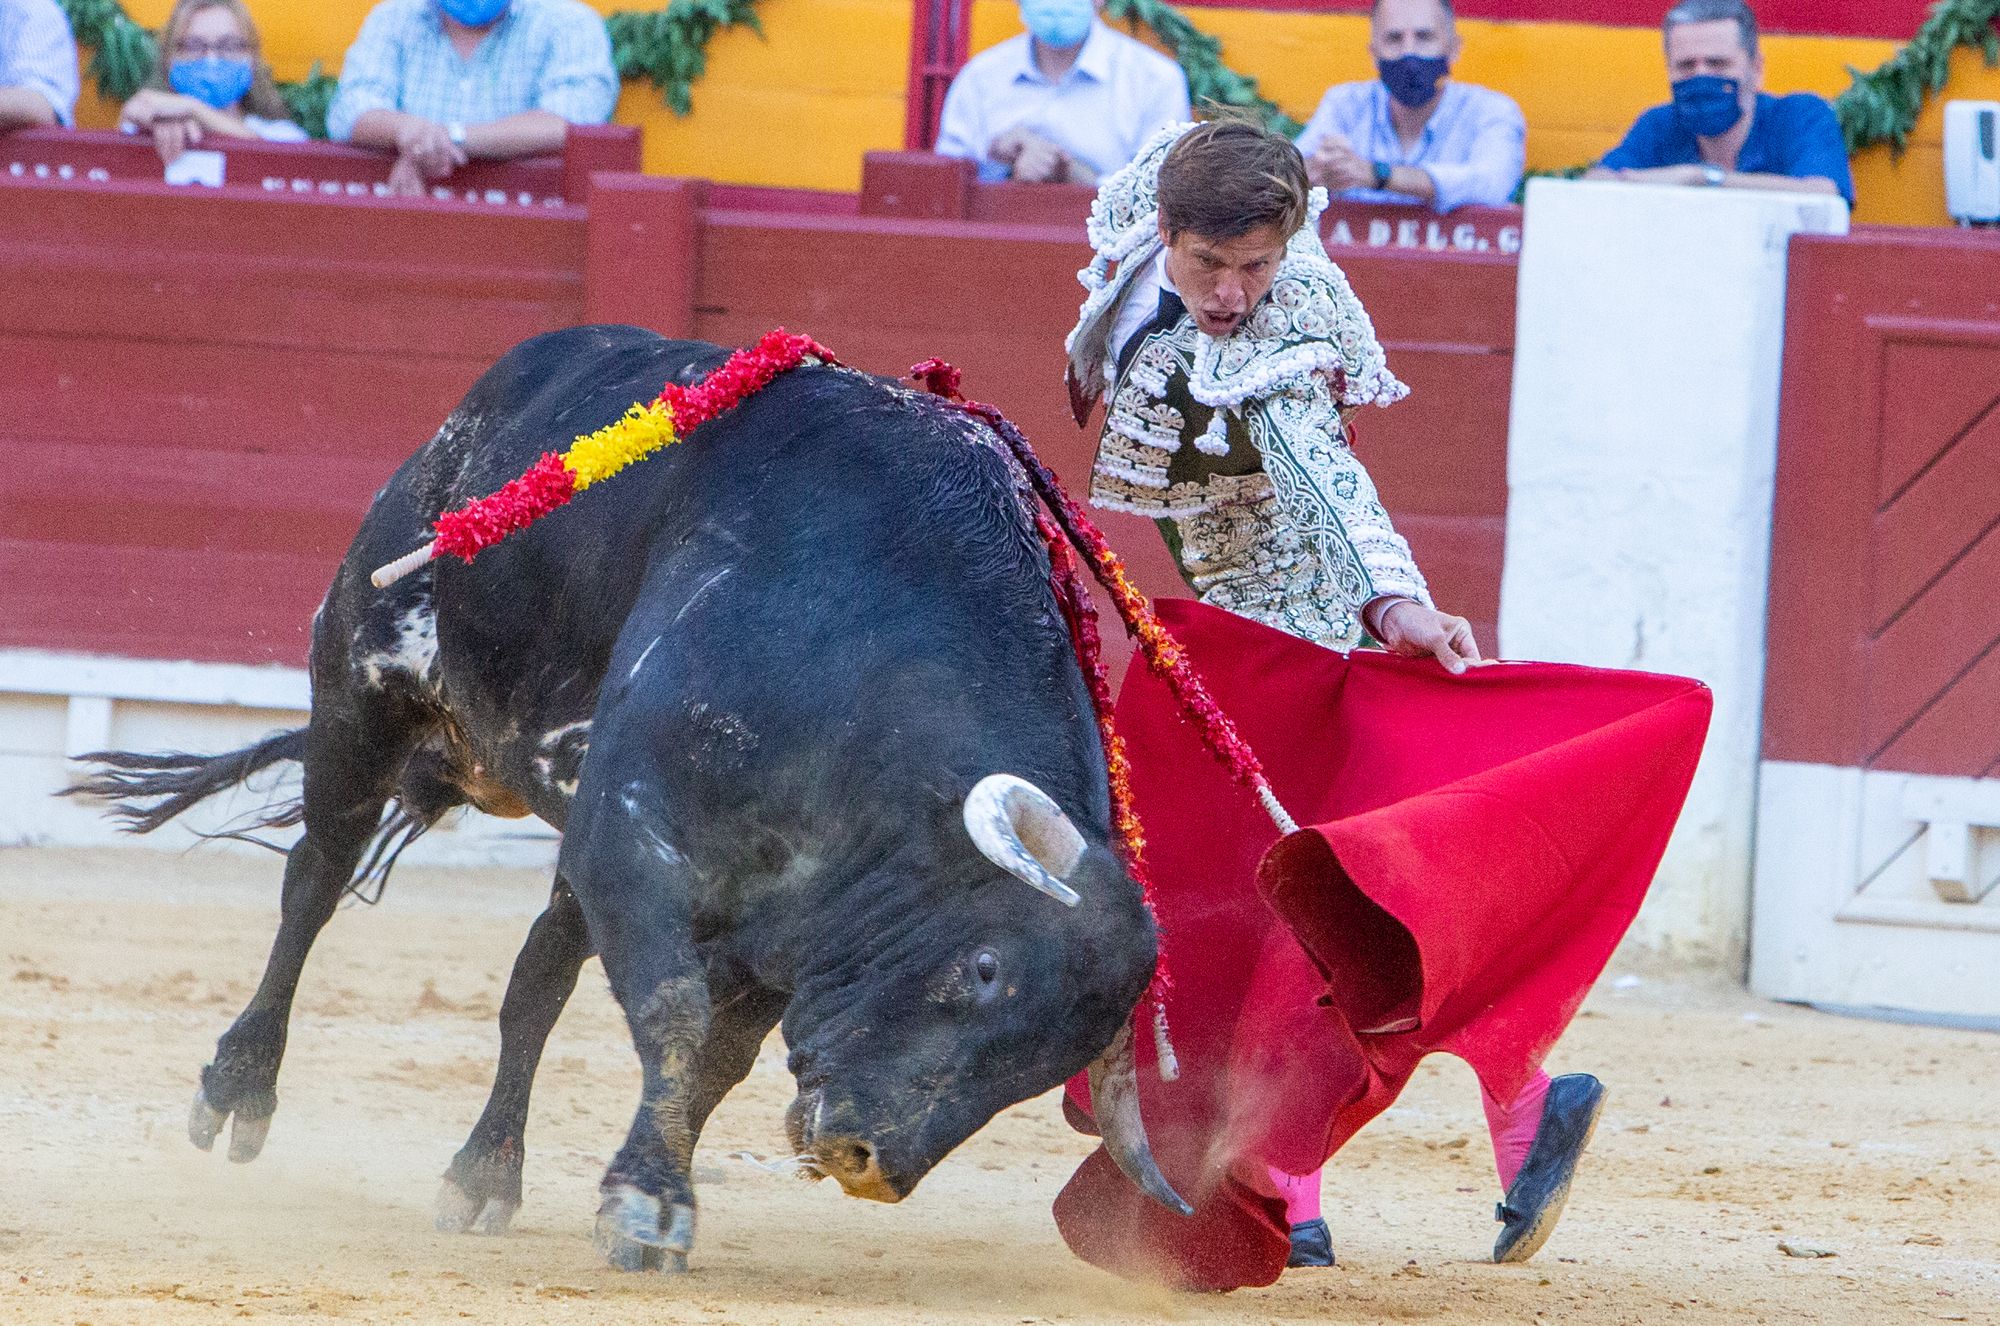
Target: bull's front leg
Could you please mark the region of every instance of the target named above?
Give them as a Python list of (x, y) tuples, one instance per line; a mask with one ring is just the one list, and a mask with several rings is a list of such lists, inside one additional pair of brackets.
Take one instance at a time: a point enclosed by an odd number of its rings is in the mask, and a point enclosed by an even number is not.
[(501, 1049), (494, 1085), (482, 1115), (443, 1178), (436, 1205), (435, 1224), (443, 1232), (503, 1233), (521, 1203), (525, 1129), (533, 1082), (547, 1039), (575, 986), (580, 969), (592, 951), (583, 916), (568, 883), (558, 875), (549, 906), (534, 924), (514, 967), (500, 1014)]
[(634, 810), (627, 800), (615, 826), (600, 821), (585, 835), (572, 826), (565, 838), (563, 869), (583, 907), (613, 992), (624, 1009), (642, 1068), (642, 1097), (628, 1137), (603, 1178), (594, 1238), (602, 1255), (615, 1269), (683, 1269), (694, 1241), (696, 1206), (691, 1177), (696, 1131), (697, 1069), (710, 1024), (710, 1000), (702, 963), (692, 939), (692, 873), (684, 857), (667, 842), (656, 825), (633, 824)]

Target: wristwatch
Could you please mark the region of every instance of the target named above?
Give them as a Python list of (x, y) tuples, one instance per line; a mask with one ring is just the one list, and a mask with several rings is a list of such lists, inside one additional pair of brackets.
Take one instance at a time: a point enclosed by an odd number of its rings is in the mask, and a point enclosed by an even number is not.
[(1721, 186), (1725, 181), (1727, 173), (1723, 168), (1712, 163), (1703, 163), (1701, 170), (1702, 180), (1705, 185), (1711, 187)]
[(461, 122), (455, 121), (450, 123), (446, 126), (449, 140), (453, 145), (462, 147), (466, 141), (466, 126)]
[(1372, 164), (1374, 189), (1382, 190), (1387, 188), (1393, 169), (1389, 163), (1377, 161)]

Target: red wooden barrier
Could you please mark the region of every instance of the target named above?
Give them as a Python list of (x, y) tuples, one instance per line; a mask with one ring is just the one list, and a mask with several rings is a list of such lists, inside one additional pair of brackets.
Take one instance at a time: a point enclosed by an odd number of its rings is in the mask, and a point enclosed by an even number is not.
[[(849, 200), (597, 173), (580, 207), (396, 200), (235, 184), (215, 190), (37, 175), (0, 174), (0, 455), (0, 644), (156, 657), (300, 663), (311, 612), (370, 495), (495, 357), (524, 336), (579, 321), (613, 319), (740, 343), (779, 323), (813, 333), (860, 367), (891, 374), (934, 354), (960, 364), (970, 391), (1015, 416), (1071, 484), (1082, 488), (1094, 437), (1067, 420), (1060, 345), (1079, 300), (1080, 216), (1052, 226), (866, 216)], [(1360, 421), (1360, 445), (1443, 601), (1466, 612), (1492, 640), (1504, 520), (1505, 418), (1511, 367), (1513, 260), (1502, 254), (1388, 246), (1340, 254), (1415, 397)], [(1109, 516), (1106, 523), (1150, 591), (1181, 593), (1181, 584), (1148, 522)]]
[(2000, 775), (2000, 469), (2000, 311), (1992, 295), (2000, 278), (2000, 237), (1971, 232), (1862, 229), (1845, 238), (1811, 237), (1792, 240), (1782, 418), (1774, 520), (1764, 758), (1939, 775)]
[[(922, 152), (870, 152), (865, 156), (858, 211), (870, 216), (987, 221), (1024, 224), (1080, 225), (1090, 209), (1095, 189), (1083, 185), (979, 184), (974, 162)], [(1400, 248), (1439, 251), (1518, 253), (1521, 241), (1521, 211), (1516, 208), (1463, 208), (1441, 217), (1421, 207), (1337, 203), (1322, 219), (1322, 235), (1330, 247)]]
[[(432, 196), (438, 200), (516, 206), (554, 206), (584, 199), (592, 172), (640, 170), (641, 134), (635, 127), (571, 126), (563, 153), (504, 162), (473, 161), (433, 187)], [(277, 144), (251, 140), (210, 140), (203, 148), (223, 155), (225, 187), (251, 187), (267, 192), (336, 197), (386, 196), (392, 156), (332, 143)], [(164, 168), (149, 138), (106, 131), (36, 130), (0, 135), (0, 173), (17, 180), (161, 182)]]

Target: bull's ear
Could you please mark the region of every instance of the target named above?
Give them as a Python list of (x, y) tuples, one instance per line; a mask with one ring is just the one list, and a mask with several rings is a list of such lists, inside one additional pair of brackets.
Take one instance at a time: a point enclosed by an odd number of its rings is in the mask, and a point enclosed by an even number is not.
[(1010, 774), (991, 774), (981, 779), (966, 796), (963, 813), (965, 827), (975, 846), (989, 861), (1034, 888), (1072, 907), (1081, 903), (1081, 896), (1064, 881), (1076, 870), (1087, 844), (1063, 810), (1045, 793), (1028, 781)]

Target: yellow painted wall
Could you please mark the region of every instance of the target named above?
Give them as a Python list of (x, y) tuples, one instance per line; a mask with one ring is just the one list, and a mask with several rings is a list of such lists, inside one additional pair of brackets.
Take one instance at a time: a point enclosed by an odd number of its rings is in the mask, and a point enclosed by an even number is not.
[[(1529, 125), (1527, 152), (1530, 169), (1558, 169), (1595, 160), (1614, 145), (1641, 111), (1668, 99), (1669, 92), (1657, 34), (1651, 30), (1548, 23), (1460, 22), (1464, 51), (1455, 75), (1506, 92), (1521, 104)], [(1303, 120), (1327, 83), (1372, 77), (1363, 16), (1286, 14), (1190, 9), (1200, 27), (1224, 40), (1224, 58), (1232, 67), (1257, 73), (1265, 93)], [(1942, 103), (1951, 98), (2000, 99), (2000, 71), (1987, 70), (1976, 51), (1961, 50), (1954, 56), (1951, 81), (1921, 114), (1906, 154), (1898, 160), (1885, 145), (1869, 149), (1854, 158), (1859, 222), (1947, 225), (1942, 176)], [(1765, 38), (1767, 88), (1775, 92), (1810, 91), (1832, 98), (1849, 86), (1848, 66), (1871, 70), (1894, 54), (1900, 43), (1876, 40), (1773, 35)]]
[[(649, 81), (627, 80), (614, 118), (645, 129), (645, 164), (648, 171), (738, 182), (850, 191), (858, 187), (861, 156), (866, 150), (902, 147), (911, 11), (909, 0), (758, 0), (766, 40), (744, 29), (722, 29), (708, 45), (709, 72), (693, 86), (694, 113), (685, 119), (671, 113)], [(373, 0), (249, 0), (277, 77), (303, 78), (315, 59), (334, 73)], [(77, 119), (86, 127), (110, 127), (117, 113), (87, 88)], [(155, 27), (164, 22), (173, 0), (124, 0), (134, 20)], [(586, 0), (602, 12), (649, 7), (652, 0)]]
[[(616, 119), (645, 127), (647, 170), (737, 182), (842, 190), (856, 188), (863, 151), (901, 148), (911, 13), (910, 0), (759, 0), (767, 38), (737, 29), (720, 31), (709, 46), (709, 73), (694, 86), (695, 113), (683, 120), (667, 110), (649, 83), (627, 82)], [(1465, 51), (1457, 76), (1507, 92), (1521, 103), (1529, 123), (1528, 160), (1531, 168), (1552, 169), (1584, 163), (1608, 150), (1640, 111), (1667, 98), (1657, 35), (1648, 29), (1462, 21)], [(1224, 58), (1232, 67), (1257, 75), (1266, 94), (1303, 120), (1330, 83), (1371, 77), (1364, 16), (1188, 7), (1189, 18), (1224, 42)], [(1927, 106), (1903, 159), (1875, 147), (1855, 159), (1860, 220), (1944, 225), (1941, 97)], [(302, 77), (315, 59), (335, 71), (371, 0), (317, 0), (311, 4), (251, 0), (279, 77)], [(1774, 36), (1766, 38), (1768, 88), (1836, 95), (1848, 85), (1847, 67), (1872, 68), (1895, 52), (1897, 43), (1875, 40)], [(973, 16), (973, 48), (982, 49), (1020, 31), (1015, 0), (977, 0)], [(1975, 52), (1960, 51), (1945, 97), (2000, 98), (2000, 72), (1986, 70)], [(163, 22), (172, 0), (125, 0), (135, 20)], [(116, 112), (87, 93), (79, 122), (100, 127), (111, 124)], [(650, 0), (589, 0), (604, 13)]]

